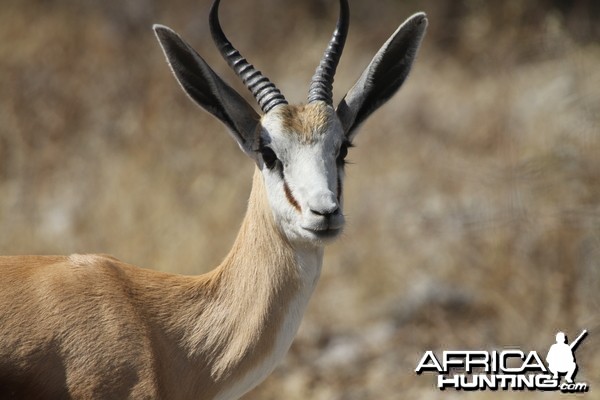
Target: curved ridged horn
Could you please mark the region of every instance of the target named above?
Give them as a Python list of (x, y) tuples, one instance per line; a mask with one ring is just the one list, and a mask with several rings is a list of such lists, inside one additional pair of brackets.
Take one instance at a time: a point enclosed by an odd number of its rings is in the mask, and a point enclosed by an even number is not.
[(235, 49), (223, 32), (218, 17), (218, 11), (220, 0), (215, 0), (211, 8), (209, 18), (209, 23), (212, 36), (214, 41), (222, 55), (229, 65), (242, 80), (245, 85), (250, 91), (259, 104), (263, 112), (267, 113), (276, 106), (282, 104), (288, 104), (285, 98), (273, 83), (243, 57), (238, 50)]
[(332, 105), (333, 101), (333, 83), (335, 72), (339, 62), (344, 46), (348, 31), (349, 21), (349, 8), (347, 0), (340, 0), (340, 12), (336, 27), (332, 37), (320, 63), (312, 79), (308, 95), (308, 103), (316, 101), (323, 101), (327, 104)]

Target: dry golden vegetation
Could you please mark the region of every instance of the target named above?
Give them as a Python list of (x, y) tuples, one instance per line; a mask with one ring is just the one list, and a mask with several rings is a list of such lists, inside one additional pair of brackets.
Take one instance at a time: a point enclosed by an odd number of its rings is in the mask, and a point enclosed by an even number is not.
[[(591, 333), (578, 349), (579, 380), (591, 384), (590, 400), (600, 391), (600, 9), (595, 1), (384, 1), (353, 0), (351, 31), (336, 79), (335, 96), (340, 99), (397, 25), (414, 11), (427, 11), (431, 25), (413, 72), (402, 90), (364, 126), (351, 152), (346, 187), (346, 207), (349, 223), (343, 238), (327, 250), (323, 275), (297, 338), (283, 365), (246, 399), (346, 399), (513, 398), (511, 392), (438, 392), (433, 375), (415, 376), (414, 369), (424, 350), (521, 348), (545, 353), (559, 329), (573, 337), (586, 327)], [(133, 1), (20, 0), (3, 4), (0, 14), (0, 244), (1, 254), (96, 252), (109, 253), (131, 263), (186, 274), (203, 273), (219, 262), (232, 242), (244, 212), (253, 167), (216, 120), (190, 103), (172, 78), (150, 28), (153, 22), (165, 23), (181, 33), (222, 76), (247, 95), (212, 45), (206, 21), (210, 1)], [(280, 87), (290, 101), (304, 101), (310, 79), (332, 31), (337, 13), (336, 1), (227, 0), (221, 5), (223, 26), (239, 49)], [(518, 398), (548, 398), (549, 393), (524, 392)]]

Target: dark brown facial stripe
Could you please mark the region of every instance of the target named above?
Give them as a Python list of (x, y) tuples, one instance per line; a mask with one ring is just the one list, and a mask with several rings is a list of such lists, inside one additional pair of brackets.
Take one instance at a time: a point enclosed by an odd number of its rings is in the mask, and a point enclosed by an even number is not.
[(290, 204), (299, 212), (301, 212), (301, 208), (300, 206), (294, 197), (286, 182), (284, 180), (284, 191), (287, 199)]

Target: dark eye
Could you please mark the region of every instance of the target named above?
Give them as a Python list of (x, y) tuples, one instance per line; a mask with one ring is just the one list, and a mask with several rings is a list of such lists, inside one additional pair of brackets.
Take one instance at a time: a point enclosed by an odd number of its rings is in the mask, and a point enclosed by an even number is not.
[(260, 151), (264, 162), (267, 167), (267, 168), (271, 169), (275, 166), (277, 159), (277, 157), (275, 153), (271, 148), (267, 147), (263, 147)]
[(349, 144), (344, 142), (340, 148), (337, 158), (337, 162), (340, 164), (343, 164), (346, 157), (348, 153), (348, 150)]

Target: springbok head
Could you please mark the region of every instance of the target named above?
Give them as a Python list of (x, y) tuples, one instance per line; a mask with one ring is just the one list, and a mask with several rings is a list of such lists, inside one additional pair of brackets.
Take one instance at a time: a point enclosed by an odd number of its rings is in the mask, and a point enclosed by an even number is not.
[(166, 26), (155, 25), (154, 30), (176, 79), (191, 99), (225, 124), (243, 151), (254, 160), (263, 177), (274, 219), (281, 230), (292, 243), (311, 243), (319, 245), (339, 234), (344, 226), (342, 187), (345, 157), (359, 126), (397, 91), (408, 75), (424, 34), (427, 23), (426, 14), (418, 13), (406, 20), (383, 45), (355, 84), (335, 109), (333, 104), (332, 91), (335, 72), (341, 56), (348, 30), (349, 10), (347, 0), (340, 0), (340, 13), (336, 28), (309, 87), (307, 104), (290, 105), (274, 84), (243, 57), (233, 46), (222, 31), (218, 17), (219, 0), (215, 0), (210, 11), (209, 23), (212, 36), (223, 57), (252, 93), (262, 111), (261, 116), (233, 89), (220, 78), (197, 53), (172, 30)]

